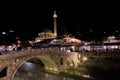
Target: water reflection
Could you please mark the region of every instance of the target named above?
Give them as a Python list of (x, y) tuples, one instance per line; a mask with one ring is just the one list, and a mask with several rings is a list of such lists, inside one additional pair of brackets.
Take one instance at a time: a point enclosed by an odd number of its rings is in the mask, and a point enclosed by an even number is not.
[(40, 65), (37, 65), (33, 63), (27, 62), (25, 62), (18, 70), (13, 80), (73, 80), (73, 79), (61, 77), (57, 75), (55, 75), (48, 73), (44, 72), (44, 67)]

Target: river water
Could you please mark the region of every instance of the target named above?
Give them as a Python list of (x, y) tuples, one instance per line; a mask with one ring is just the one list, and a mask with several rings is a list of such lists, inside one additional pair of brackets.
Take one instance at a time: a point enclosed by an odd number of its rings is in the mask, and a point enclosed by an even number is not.
[[(52, 74), (48, 73), (44, 71), (44, 66), (43, 65), (39, 65), (34, 63), (29, 62), (25, 62), (18, 70), (15, 75), (13, 80), (77, 80), (75, 79), (67, 78)], [(119, 75), (115, 72), (111, 73), (114, 75), (110, 75), (104, 76), (104, 74), (102, 75), (103, 74), (97, 75), (99, 74), (95, 75), (97, 73), (92, 74), (92, 75), (92, 79), (94, 76), (94, 80), (120, 80), (119, 76), (116, 76), (116, 74)], [(90, 74), (86, 75), (82, 75), (80, 76), (86, 77), (91, 77), (91, 76), (88, 75)]]
[(14, 79), (12, 80), (75, 80), (73, 79), (68, 78), (57, 76), (59, 75), (56, 75), (44, 72), (44, 67), (40, 65), (38, 65), (34, 63), (29, 62), (25, 62), (18, 70), (15, 75)]

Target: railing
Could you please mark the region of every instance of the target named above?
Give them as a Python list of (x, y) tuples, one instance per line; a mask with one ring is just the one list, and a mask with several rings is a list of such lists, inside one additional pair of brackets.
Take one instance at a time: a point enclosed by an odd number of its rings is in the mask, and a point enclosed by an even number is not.
[(39, 49), (29, 49), (31, 50), (25, 49), (17, 51), (9, 51), (2, 54), (4, 55), (0, 55), (0, 61), (6, 60), (15, 59), (16, 57), (16, 59), (22, 56), (26, 56), (29, 55), (30, 56), (31, 55), (32, 56), (36, 54), (40, 54), (41, 52), (41, 54), (53, 52), (51, 53), (57, 53), (55, 52), (60, 53), (60, 52), (64, 53), (68, 53), (63, 51), (62, 51), (58, 49), (59, 50), (52, 49), (43, 48)]

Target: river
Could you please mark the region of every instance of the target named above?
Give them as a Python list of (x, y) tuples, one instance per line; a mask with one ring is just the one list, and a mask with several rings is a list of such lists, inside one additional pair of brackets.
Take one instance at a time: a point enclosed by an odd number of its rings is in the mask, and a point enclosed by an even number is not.
[[(38, 64), (31, 62), (26, 62), (22, 65), (21, 66), (17, 71), (15, 75), (13, 80), (75, 80), (77, 79), (75, 79), (67, 78), (52, 74), (48, 73), (44, 71), (44, 65), (40, 64)], [(100, 70), (96, 69), (93, 71), (91, 72), (95, 72), (90, 75), (90, 73), (87, 74), (89, 75), (82, 75), (81, 73), (81, 76), (86, 77), (92, 77), (93, 78), (94, 76), (94, 80), (120, 80), (119, 76), (116, 75), (118, 75), (117, 72), (111, 72), (111, 75), (110, 72), (101, 72), (104, 74), (96, 74), (96, 71), (95, 70), (99, 71)], [(80, 80), (78, 78), (77, 80)], [(100, 72), (102, 71), (101, 69)], [(84, 72), (83, 74), (85, 74)]]
[(44, 67), (40, 65), (38, 65), (34, 63), (29, 62), (25, 62), (18, 70), (15, 75), (14, 79), (12, 80), (75, 80), (73, 79), (67, 78), (58, 76), (58, 75), (51, 74), (44, 71)]

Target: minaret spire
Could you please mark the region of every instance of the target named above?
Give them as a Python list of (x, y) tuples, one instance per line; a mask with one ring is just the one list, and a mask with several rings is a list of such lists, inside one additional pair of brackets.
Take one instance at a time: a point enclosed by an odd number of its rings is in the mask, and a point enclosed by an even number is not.
[(57, 24), (56, 19), (57, 17), (56, 10), (54, 10), (54, 16), (53, 14), (54, 22), (54, 36), (57, 37)]

